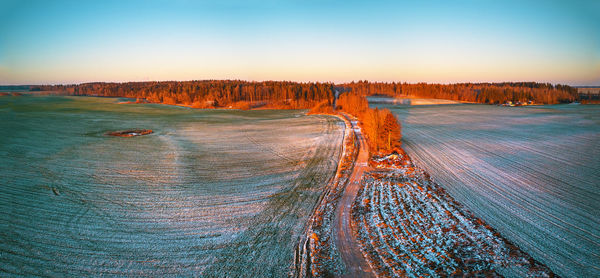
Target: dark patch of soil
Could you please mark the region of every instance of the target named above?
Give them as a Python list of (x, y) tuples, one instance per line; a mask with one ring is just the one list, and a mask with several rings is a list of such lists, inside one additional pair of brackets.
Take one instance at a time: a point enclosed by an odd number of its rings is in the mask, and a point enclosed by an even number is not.
[(145, 135), (153, 133), (153, 130), (147, 129), (135, 129), (131, 130), (126, 130), (120, 131), (108, 132), (105, 134), (111, 136), (126, 137), (131, 137)]

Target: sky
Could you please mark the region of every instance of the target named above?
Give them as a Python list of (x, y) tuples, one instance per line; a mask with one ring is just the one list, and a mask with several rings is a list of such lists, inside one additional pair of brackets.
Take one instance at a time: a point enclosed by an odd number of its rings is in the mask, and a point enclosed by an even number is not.
[(217, 79), (318, 81), (339, 83), (357, 80), (444, 83), (470, 82), (531, 81), (579, 85), (600, 85), (600, 0), (583, 1), (499, 1), (484, 0), (472, 1), (273, 1), (253, 1), (221, 0), (217, 1), (163, 0), (126, 1), (94, 0), (64, 1), (0, 0), (0, 84), (65, 84), (100, 81), (198, 80)]

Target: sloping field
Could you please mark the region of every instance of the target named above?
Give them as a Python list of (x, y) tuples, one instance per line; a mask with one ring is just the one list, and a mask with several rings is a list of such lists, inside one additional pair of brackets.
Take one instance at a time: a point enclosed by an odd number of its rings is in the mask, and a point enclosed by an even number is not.
[(563, 105), (539, 107), (502, 107), (483, 105), (461, 105), (418, 107), (407, 107), (380, 105), (392, 109), (403, 123), (403, 146), (417, 165), (424, 169), (457, 201), (493, 227), (504, 237), (561, 276), (594, 277), (600, 274), (600, 106)]
[[(203, 111), (171, 106), (132, 104), (118, 105), (116, 99), (76, 97), (0, 97), (0, 257), (0, 277), (25, 275), (62, 276), (102, 275), (189, 276), (249, 276), (284, 277), (290, 273), (295, 245), (324, 187), (335, 172), (343, 135), (343, 123), (332, 117), (304, 116), (300, 111)], [(128, 138), (105, 136), (107, 130), (152, 129), (153, 134)]]

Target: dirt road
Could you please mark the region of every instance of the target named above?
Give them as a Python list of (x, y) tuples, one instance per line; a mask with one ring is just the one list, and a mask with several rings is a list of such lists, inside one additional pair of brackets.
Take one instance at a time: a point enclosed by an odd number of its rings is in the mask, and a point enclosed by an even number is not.
[(351, 121), (353, 130), (356, 135), (357, 141), (359, 145), (359, 151), (353, 171), (342, 196), (338, 204), (336, 214), (337, 219), (334, 222), (334, 227), (335, 243), (340, 253), (343, 262), (345, 266), (345, 271), (341, 277), (375, 277), (375, 276), (360, 249), (359, 243), (354, 234), (351, 225), (351, 208), (360, 187), (360, 181), (363, 174), (368, 168), (368, 164), (369, 154), (366, 142), (356, 121)]

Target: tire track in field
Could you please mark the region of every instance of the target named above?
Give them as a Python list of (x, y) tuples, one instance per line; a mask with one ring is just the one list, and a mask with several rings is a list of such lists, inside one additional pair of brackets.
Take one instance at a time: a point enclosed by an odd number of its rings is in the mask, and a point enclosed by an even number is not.
[[(360, 246), (355, 234), (356, 225), (352, 218), (352, 206), (359, 190), (361, 180), (365, 171), (369, 169), (368, 165), (369, 153), (367, 143), (356, 121), (351, 121), (351, 128), (359, 144), (359, 152), (355, 161), (352, 173), (345, 186), (344, 191), (337, 205), (334, 223), (333, 232), (335, 236), (335, 243), (345, 267), (342, 277), (373, 277), (373, 271), (360, 249)], [(349, 117), (344, 115), (349, 122)]]

